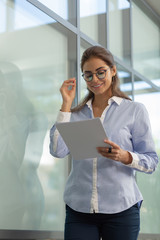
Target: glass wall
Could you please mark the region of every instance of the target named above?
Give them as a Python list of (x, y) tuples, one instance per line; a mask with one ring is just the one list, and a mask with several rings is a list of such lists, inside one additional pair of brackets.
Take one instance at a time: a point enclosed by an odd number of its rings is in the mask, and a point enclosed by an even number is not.
[[(133, 30), (133, 60), (134, 68), (141, 74), (148, 79), (157, 86), (159, 86), (160, 80), (160, 24), (158, 23), (153, 15), (149, 16), (147, 10), (140, 5), (138, 1), (134, 1), (132, 5), (132, 10), (133, 18), (132, 22)], [(160, 219), (158, 211), (156, 210), (160, 208), (159, 200), (160, 196), (159, 186), (159, 166), (155, 173), (150, 176), (143, 174), (137, 173), (137, 181), (142, 193), (144, 197), (144, 202), (142, 206), (141, 213), (141, 232), (144, 233), (160, 234)], [(146, 107), (148, 111), (150, 119), (155, 143), (158, 154), (160, 157), (160, 129), (159, 124), (160, 114), (158, 110), (158, 103), (160, 99), (160, 88), (155, 88), (150, 84), (135, 76), (134, 85), (134, 97), (135, 101), (142, 102)]]
[(132, 10), (133, 16), (132, 24), (133, 28), (133, 60), (134, 68), (140, 73), (152, 81), (157, 85), (160, 81), (160, 30), (160, 26), (159, 22), (156, 21), (155, 18), (151, 18), (144, 12), (142, 8), (141, 8), (137, 5), (139, 1), (134, 1), (132, 5), (133, 6)]
[(6, 21), (1, 28), (0, 39), (0, 136), (0, 147), (1, 151), (0, 156), (0, 178), (1, 182), (0, 191), (0, 229), (37, 230), (52, 230), (63, 231), (64, 214), (63, 193), (66, 177), (68, 173), (68, 164), (67, 159), (57, 159), (52, 157), (49, 153), (49, 130), (56, 119), (57, 114), (60, 108), (61, 102), (59, 91), (60, 86), (65, 79), (72, 74), (76, 75), (76, 36), (71, 32), (25, 1), (17, 0), (19, 1), (1, 1), (0, 8), (0, 13), (5, 9), (3, 17)]
[(47, 0), (37, 0), (40, 2), (60, 16), (71, 23), (72, 24), (76, 26), (77, 25), (76, 16), (76, 1), (74, 0), (53, 0), (55, 1)]
[(80, 27), (81, 31), (87, 35), (89, 37), (98, 43), (104, 46), (106, 46), (106, 0), (101, 0), (101, 4), (99, 1), (100, 0), (80, 0)]
[[(160, 166), (158, 166), (158, 169), (151, 175), (150, 176), (146, 174), (138, 173), (137, 174), (137, 181), (144, 198), (144, 201), (142, 205), (141, 212), (141, 232), (146, 233), (160, 234), (160, 217), (158, 209), (160, 209), (160, 200), (159, 202), (160, 197), (159, 178), (159, 174)], [(154, 140), (156, 144), (156, 149), (159, 156), (160, 156), (160, 127), (159, 123), (160, 115), (160, 111), (157, 111), (158, 104), (160, 99), (160, 92), (154, 90), (150, 85), (143, 81), (137, 78), (136, 78), (134, 82), (135, 100), (136, 101), (143, 103), (146, 107), (148, 111), (151, 123), (153, 135)]]
[[(49, 131), (52, 125), (56, 120), (57, 114), (61, 106), (61, 99), (59, 89), (63, 81), (73, 76), (77, 77), (77, 93), (79, 99), (76, 98), (75, 102), (80, 101), (87, 93), (86, 84), (80, 73), (80, 59), (84, 50), (94, 44), (98, 44), (109, 48), (116, 60), (117, 69), (121, 85), (121, 89), (134, 100), (143, 103), (148, 110), (157, 151), (160, 157), (160, 130), (159, 126), (160, 112), (158, 108), (160, 93), (160, 21), (140, 0), (86, 0), (60, 0), (0, 0), (0, 136), (0, 166), (0, 178), (1, 182), (0, 191), (0, 239), (2, 230), (28, 230), (53, 232), (56, 240), (59, 231), (63, 236), (65, 212), (63, 198), (63, 193), (67, 175), (70, 169), (70, 162), (68, 158), (62, 159), (56, 159), (49, 154)], [(144, 234), (157, 234), (154, 238), (150, 235), (146, 239), (160, 239), (160, 219), (158, 210), (160, 206), (159, 175), (160, 166), (152, 175), (137, 173), (137, 182), (144, 197), (144, 201), (141, 210), (141, 236), (144, 240)], [(14, 238), (12, 234), (7, 239)], [(46, 14), (51, 13), (52, 18)]]
[(120, 80), (120, 89), (127, 95), (132, 99), (133, 95), (133, 91), (132, 86), (133, 88), (132, 84), (131, 73), (128, 71), (123, 67), (119, 64), (117, 64), (117, 68), (118, 76)]
[(112, 53), (130, 65), (131, 61), (131, 50), (130, 31), (130, 5), (129, 1), (125, 0), (110, 0), (109, 3), (109, 47)]

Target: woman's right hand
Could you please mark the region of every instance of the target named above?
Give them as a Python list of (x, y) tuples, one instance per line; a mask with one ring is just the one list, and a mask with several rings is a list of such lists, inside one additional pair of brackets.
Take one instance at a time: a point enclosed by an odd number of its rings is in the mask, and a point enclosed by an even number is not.
[(61, 111), (65, 112), (69, 112), (71, 108), (73, 100), (74, 100), (76, 92), (76, 80), (75, 78), (71, 78), (63, 82), (62, 86), (61, 86), (60, 90), (62, 97), (63, 101), (61, 109)]

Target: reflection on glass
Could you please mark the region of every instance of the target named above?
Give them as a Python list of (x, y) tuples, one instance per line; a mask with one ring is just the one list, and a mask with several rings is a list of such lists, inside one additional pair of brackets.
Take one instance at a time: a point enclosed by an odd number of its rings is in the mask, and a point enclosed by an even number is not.
[(6, 8), (5, 4), (1, 1), (0, 2), (0, 13), (1, 17), (0, 26), (0, 33), (5, 31), (6, 23)]
[(110, 0), (109, 3), (109, 45), (111, 52), (119, 58), (130, 64), (131, 53), (130, 34), (130, 5), (129, 1), (125, 0)]
[(32, 13), (33, 9), (33, 6), (28, 4), (26, 12), (26, 5), (25, 1), (16, 0), (14, 1), (7, 1), (0, 1), (0, 15), (1, 19), (0, 24), (0, 33), (3, 32), (7, 31), (10, 32), (22, 29), (35, 27), (40, 25), (44, 25), (45, 22), (47, 24), (55, 22), (54, 21), (54, 20), (44, 14), (43, 15), (36, 9), (34, 10), (34, 14)]
[(126, 69), (121, 66), (122, 65), (117, 64), (117, 68), (118, 76), (120, 80), (120, 89), (127, 95), (132, 99), (132, 84), (131, 75)]
[[(160, 234), (160, 227), (159, 229), (160, 224), (159, 211), (156, 210), (160, 208), (160, 200), (159, 202), (160, 197), (159, 178), (159, 174), (160, 166), (158, 166), (158, 169), (156, 169), (155, 173), (150, 176), (145, 174), (139, 173), (137, 173), (137, 181), (140, 188), (142, 192), (144, 199), (144, 201), (141, 208), (141, 232), (144, 233), (151, 233)], [(160, 111), (158, 111), (158, 106), (160, 99), (160, 92), (153, 91), (153, 88), (149, 88), (146, 83), (137, 79), (136, 78), (135, 87), (135, 101), (137, 101), (143, 103), (146, 107), (148, 111), (151, 123), (152, 131), (154, 140), (156, 145), (156, 149), (159, 156), (160, 156), (160, 126), (159, 122), (160, 116)]]
[(154, 80), (151, 80), (152, 83), (159, 87), (160, 87), (160, 78), (158, 78)]
[(141, 11), (141, 8), (137, 5), (135, 5), (140, 1), (136, 1), (135, 0), (136, 4), (133, 2), (133, 54), (133, 58), (134, 68), (147, 78), (151, 80), (156, 84), (159, 84), (160, 80), (160, 53), (159, 55), (160, 49), (160, 26), (158, 25), (150, 18), (145, 14), (143, 8)]
[[(59, 93), (59, 89), (63, 81), (73, 74), (76, 75), (76, 38), (74, 34), (64, 28), (49, 17), (45, 17), (43, 13), (27, 2), (23, 0), (23, 13), (24, 29), (16, 27), (16, 23), (15, 18), (22, 20), (21, 9), (22, 0), (17, 1), (7, 1), (3, 1), (7, 13), (6, 18), (10, 20), (4, 33), (1, 33), (0, 42), (0, 144), (0, 178), (1, 182), (0, 191), (0, 229), (33, 230), (54, 230), (59, 231), (63, 229), (64, 214), (63, 193), (68, 167), (67, 159), (55, 159), (49, 153), (49, 129), (55, 121), (61, 104), (61, 98)], [(34, 13), (32, 18), (27, 19), (30, 13)], [(12, 30), (8, 34), (8, 29)]]
[(94, 40), (104, 46), (106, 46), (106, 1), (104, 0), (98, 1), (100, 0), (81, 0), (80, 3), (80, 25), (81, 31)]
[(155, 92), (155, 89), (148, 83), (143, 81), (135, 76), (134, 79), (134, 92), (136, 96), (139, 95), (141, 95), (147, 93)]
[(74, 0), (53, 0), (37, 0), (53, 11), (59, 15), (66, 20), (67, 20), (71, 23), (76, 26), (77, 22), (76, 24), (76, 1)]

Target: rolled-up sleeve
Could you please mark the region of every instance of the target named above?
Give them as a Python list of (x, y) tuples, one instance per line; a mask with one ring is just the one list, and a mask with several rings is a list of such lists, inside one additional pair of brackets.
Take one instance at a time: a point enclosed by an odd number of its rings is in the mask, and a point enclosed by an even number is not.
[(150, 173), (154, 172), (157, 166), (158, 162), (158, 158), (157, 154), (155, 150), (155, 146), (154, 141), (152, 135), (151, 127), (149, 118), (148, 113), (144, 105), (140, 103), (140, 107), (137, 112), (133, 129), (132, 130), (132, 138), (133, 148), (134, 152), (129, 152), (132, 156), (132, 163), (127, 165), (128, 166), (133, 168), (136, 170), (148, 173)]

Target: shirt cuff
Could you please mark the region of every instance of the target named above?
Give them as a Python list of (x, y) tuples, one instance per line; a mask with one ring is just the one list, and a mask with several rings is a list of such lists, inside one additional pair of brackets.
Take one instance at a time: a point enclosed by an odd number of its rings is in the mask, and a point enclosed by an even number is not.
[(138, 167), (139, 159), (138, 155), (132, 152), (128, 152), (131, 154), (132, 158), (132, 163), (126, 165), (132, 167), (133, 168), (137, 168)]
[(71, 117), (71, 112), (65, 112), (59, 111), (57, 118), (57, 121), (55, 122), (69, 122)]

